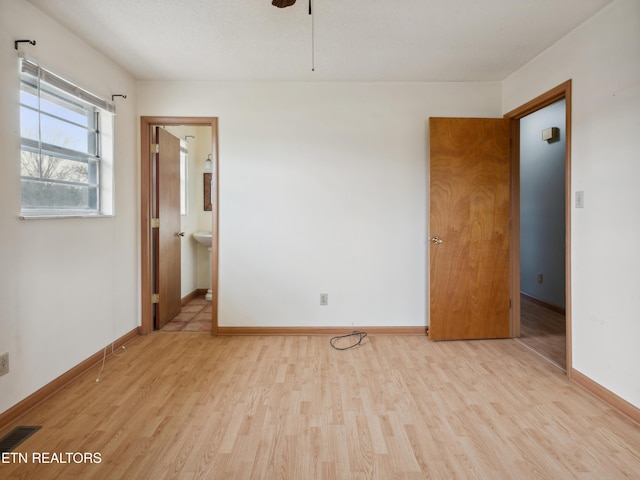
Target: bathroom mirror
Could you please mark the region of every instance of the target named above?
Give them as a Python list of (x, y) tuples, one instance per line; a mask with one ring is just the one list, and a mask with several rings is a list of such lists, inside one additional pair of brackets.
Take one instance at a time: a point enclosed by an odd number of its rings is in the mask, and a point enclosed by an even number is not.
[(203, 184), (204, 188), (204, 211), (212, 211), (212, 187), (211, 189), (212, 181), (212, 173), (203, 173), (204, 179)]

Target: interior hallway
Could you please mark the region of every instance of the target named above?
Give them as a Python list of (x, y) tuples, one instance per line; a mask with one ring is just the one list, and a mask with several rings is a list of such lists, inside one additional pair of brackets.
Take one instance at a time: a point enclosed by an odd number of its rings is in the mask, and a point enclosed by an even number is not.
[(565, 315), (552, 310), (533, 301), (524, 295), (521, 295), (521, 336), (518, 340), (535, 351), (548, 360), (562, 369), (566, 371), (566, 319)]

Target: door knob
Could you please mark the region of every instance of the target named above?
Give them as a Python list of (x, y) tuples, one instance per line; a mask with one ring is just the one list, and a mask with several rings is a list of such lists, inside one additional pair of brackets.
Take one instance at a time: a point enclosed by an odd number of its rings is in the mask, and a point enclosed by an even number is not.
[(186, 232), (180, 231), (178, 232), (176, 232), (176, 236), (180, 237), (184, 237), (185, 233)]
[(433, 236), (435, 237), (431, 237), (431, 242), (435, 244), (435, 245), (439, 245), (443, 242), (441, 238), (437, 236)]

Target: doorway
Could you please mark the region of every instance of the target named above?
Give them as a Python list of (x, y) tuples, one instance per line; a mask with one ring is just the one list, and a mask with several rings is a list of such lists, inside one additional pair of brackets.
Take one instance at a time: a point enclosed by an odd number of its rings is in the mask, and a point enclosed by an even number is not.
[(141, 334), (151, 333), (154, 329), (154, 277), (153, 228), (152, 224), (154, 199), (154, 182), (153, 155), (151, 147), (152, 137), (152, 127), (157, 125), (172, 126), (201, 126), (210, 127), (211, 135), (211, 188), (210, 197), (212, 201), (211, 214), (211, 276), (212, 334), (217, 334), (218, 271), (218, 141), (217, 117), (141, 117), (141, 329)]
[(565, 99), (555, 102), (520, 119), (520, 211), (521, 329), (520, 342), (564, 370), (565, 364), (565, 300), (565, 203), (566, 199), (565, 184), (566, 133), (565, 122), (566, 114)]
[[(523, 247), (521, 232), (523, 219), (521, 215), (521, 122), (524, 118), (558, 102), (564, 101), (564, 144), (564, 230), (561, 234), (564, 238), (563, 278), (564, 288), (562, 300), (548, 301), (547, 305), (564, 303), (564, 365), (560, 365), (570, 376), (571, 368), (571, 274), (570, 263), (571, 201), (571, 164), (570, 160), (571, 144), (571, 81), (569, 80), (505, 115), (511, 121), (511, 136), (513, 140), (511, 165), (512, 169), (511, 215), (512, 219), (511, 238), (512, 251), (511, 255), (512, 309), (512, 333), (514, 337), (521, 337), (523, 332), (522, 318), (523, 312), (527, 314), (541, 305), (531, 303), (531, 295), (521, 298), (520, 294), (523, 290), (522, 274), (529, 266), (521, 266), (521, 251)], [(535, 282), (544, 283), (544, 272), (535, 272)], [(522, 305), (527, 301), (524, 311)], [(563, 306), (555, 305), (558, 310)], [(557, 315), (560, 313), (551, 311)], [(530, 276), (531, 272), (525, 273)]]

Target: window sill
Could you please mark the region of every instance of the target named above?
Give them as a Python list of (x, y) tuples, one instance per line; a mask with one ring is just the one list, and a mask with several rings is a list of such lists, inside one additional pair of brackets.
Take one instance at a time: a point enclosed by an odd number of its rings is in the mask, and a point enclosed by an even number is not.
[(114, 218), (116, 215), (111, 214), (80, 212), (45, 212), (39, 211), (37, 212), (21, 212), (19, 218), (23, 220), (69, 219), (72, 218)]

